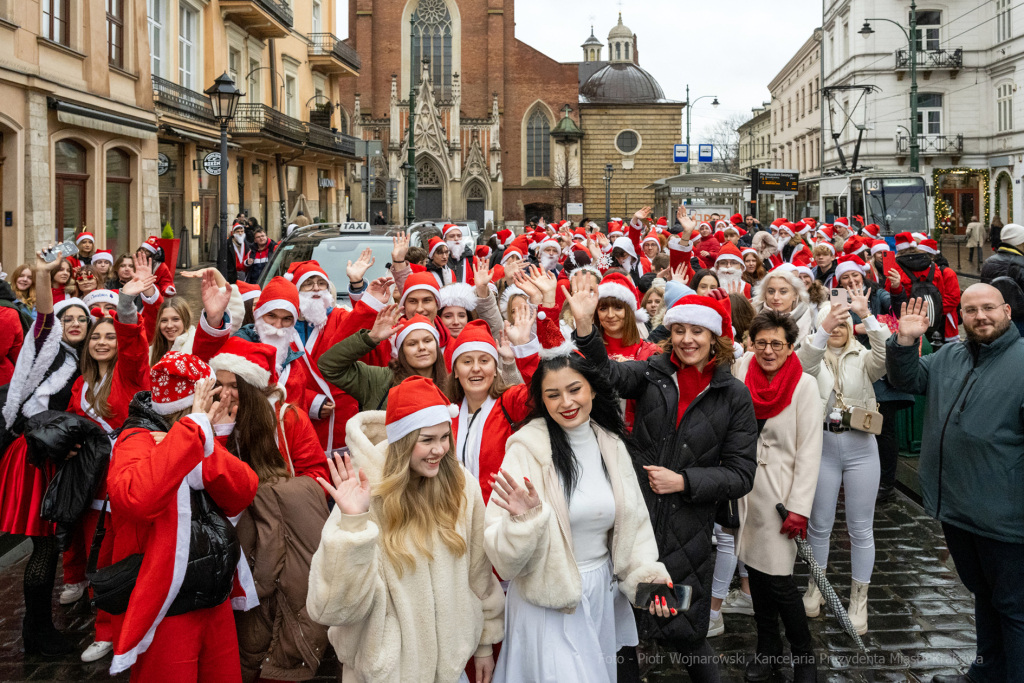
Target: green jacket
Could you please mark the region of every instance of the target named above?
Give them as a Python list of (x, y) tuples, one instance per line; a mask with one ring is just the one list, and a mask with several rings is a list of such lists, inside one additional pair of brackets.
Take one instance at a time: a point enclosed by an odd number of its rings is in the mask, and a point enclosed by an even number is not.
[(323, 378), (357, 400), (361, 411), (372, 410), (382, 410), (386, 409), (388, 392), (393, 386), (393, 372), (389, 368), (369, 365), (358, 360), (375, 349), (379, 345), (370, 338), (368, 330), (364, 329), (349, 336), (323, 353), (317, 364)]
[(977, 534), (1008, 543), (1024, 543), (1024, 355), (1024, 341), (1013, 325), (991, 344), (980, 345), (972, 342), (946, 344), (931, 355), (919, 358), (917, 346), (898, 346), (895, 334), (887, 341), (887, 378), (896, 389), (927, 397), (919, 472), (924, 508), (936, 519)]

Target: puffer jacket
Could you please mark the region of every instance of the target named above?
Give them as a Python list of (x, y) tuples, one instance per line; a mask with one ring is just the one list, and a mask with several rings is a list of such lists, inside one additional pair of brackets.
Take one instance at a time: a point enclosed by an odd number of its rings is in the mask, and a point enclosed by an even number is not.
[(845, 404), (850, 407), (858, 407), (877, 411), (877, 404), (873, 383), (885, 375), (885, 342), (889, 335), (888, 328), (882, 326), (873, 315), (863, 320), (871, 344), (870, 348), (863, 347), (854, 337), (852, 319), (847, 318), (846, 324), (849, 331), (849, 339), (836, 361), (826, 352), (829, 335), (820, 325), (828, 313), (827, 307), (818, 317), (819, 329), (814, 335), (808, 336), (796, 352), (806, 373), (816, 378), (823, 405), (827, 406), (836, 385), (835, 376), (839, 377), (839, 385)]
[(329, 514), (322, 488), (311, 477), (299, 476), (261, 483), (252, 503), (242, 515), (236, 527), (241, 548), (250, 566), (260, 605), (252, 610), (235, 612), (243, 679), (248, 683), (261, 677), (276, 680), (305, 681), (314, 676), (328, 644), (327, 627), (313, 621), (308, 615), (306, 604), (309, 571), (312, 557), (320, 542), (321, 532)]
[(980, 279), (982, 283), (990, 284), (996, 278), (1002, 276), (1011, 277), (1024, 291), (1024, 253), (1017, 248), (1007, 245), (1003, 245), (982, 265)]
[[(711, 590), (715, 559), (712, 541), (714, 518), (719, 501), (741, 498), (752, 489), (756, 466), (757, 426), (749, 390), (731, 374), (729, 364), (717, 368), (708, 388), (690, 403), (677, 428), (678, 401), (677, 372), (671, 353), (659, 354), (643, 361), (610, 362), (600, 333), (596, 330), (585, 339), (573, 335), (582, 354), (608, 376), (621, 398), (636, 400), (632, 455), (640, 487), (649, 511), (659, 551), (659, 561), (665, 565), (674, 583), (692, 586), (691, 609), (667, 620), (638, 612), (638, 627), (641, 638), (669, 640), (680, 651), (696, 649), (706, 637), (709, 625)], [(658, 465), (682, 474), (686, 483), (684, 491), (660, 496), (652, 491), (644, 465)]]

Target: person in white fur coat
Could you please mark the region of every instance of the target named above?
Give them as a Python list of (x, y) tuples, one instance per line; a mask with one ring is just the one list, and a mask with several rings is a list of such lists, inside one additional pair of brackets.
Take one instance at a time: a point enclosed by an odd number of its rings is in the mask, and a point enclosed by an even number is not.
[(346, 442), (352, 454), (329, 461), (333, 484), (318, 479), (336, 503), (312, 560), (306, 606), (311, 619), (330, 627), (328, 635), (342, 665), (345, 683), (469, 683), (464, 670), (472, 658), (478, 683), (489, 683), (494, 667), (492, 646), (503, 638), (504, 595), (483, 548), (484, 506), (479, 483), (457, 462), (451, 430), (451, 404), (431, 380), (414, 375), (389, 391), (387, 411), (360, 412), (347, 423)]

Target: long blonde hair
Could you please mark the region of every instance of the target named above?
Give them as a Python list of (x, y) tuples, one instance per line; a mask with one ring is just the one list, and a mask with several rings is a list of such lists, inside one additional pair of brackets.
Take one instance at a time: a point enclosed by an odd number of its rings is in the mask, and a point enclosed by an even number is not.
[(384, 552), (400, 578), (406, 568), (414, 569), (417, 557), (409, 549), (410, 542), (416, 552), (432, 560), (433, 541), (436, 535), (452, 555), (460, 557), (467, 552), (467, 543), (456, 528), (466, 502), (464, 474), (455, 457), (454, 439), (450, 438), (448, 451), (440, 461), (438, 474), (431, 478), (424, 478), (413, 472), (410, 466), (413, 449), (420, 435), (419, 429), (388, 446), (380, 484), (376, 488), (373, 501), (381, 529), (381, 540)]
[(173, 342), (166, 339), (160, 330), (160, 320), (165, 310), (171, 308), (177, 312), (182, 321), (183, 327), (182, 335), (187, 335), (191, 324), (191, 310), (187, 301), (182, 297), (174, 297), (163, 302), (158, 311), (156, 319), (156, 327), (152, 344), (150, 360), (150, 366), (154, 365), (173, 347)]
[[(36, 301), (35, 286), (35, 270), (28, 264), (21, 264), (8, 276), (8, 281), (17, 299), (28, 306), (34, 310)], [(17, 289), (17, 280), (25, 270), (28, 270), (32, 281), (27, 291), (23, 292)]]
[(98, 327), (105, 324), (113, 327), (113, 321), (109, 318), (101, 318), (91, 325), (86, 336), (85, 346), (81, 352), (80, 370), (85, 382), (89, 384), (88, 389), (85, 393), (85, 399), (99, 417), (110, 418), (113, 414), (108, 402), (112, 386), (112, 380), (118, 358), (118, 350), (116, 346), (113, 356), (108, 364), (108, 370), (105, 377), (101, 377), (99, 365), (89, 352), (88, 347), (92, 335)]

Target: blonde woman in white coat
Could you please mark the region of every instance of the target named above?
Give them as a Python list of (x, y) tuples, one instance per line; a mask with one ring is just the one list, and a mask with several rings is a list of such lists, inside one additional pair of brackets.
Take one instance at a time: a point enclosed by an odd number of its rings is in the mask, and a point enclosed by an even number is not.
[[(498, 472), (486, 512), (485, 550), (502, 578), (510, 581), (506, 609), (506, 634), (495, 670), (495, 683), (560, 683), (564, 681), (615, 683), (621, 670), (623, 678), (640, 678), (634, 650), (639, 638), (630, 604), (640, 582), (670, 583), (669, 573), (658, 560), (658, 549), (631, 458), (622, 440), (624, 425), (612, 387), (581, 355), (570, 353), (542, 361), (530, 384), (535, 418), (508, 440), (502, 469)], [(647, 605), (653, 614), (669, 619), (675, 612), (662, 603)], [(624, 662), (617, 668), (617, 653)]]
[[(795, 536), (806, 538), (821, 456), (823, 413), (815, 379), (804, 372), (793, 348), (799, 331), (793, 317), (768, 309), (754, 317), (748, 329), (753, 350), (733, 365), (733, 374), (744, 382), (751, 394), (758, 423), (757, 469), (752, 491), (738, 501), (739, 525), (736, 541), (737, 556), (746, 564), (758, 636), (756, 654), (747, 664), (745, 679), (752, 682), (767, 681), (783, 662), (783, 644), (778, 625), (780, 616), (791, 647), (795, 683), (813, 683), (816, 679), (816, 658), (801, 596), (792, 575), (796, 553)], [(785, 520), (781, 519), (775, 506), (782, 503), (789, 512)]]
[(784, 264), (769, 272), (755, 290), (751, 303), (756, 312), (771, 309), (791, 316), (797, 323), (799, 334), (795, 347), (799, 348), (805, 338), (816, 330), (815, 313), (816, 309), (810, 302), (806, 286), (792, 264)]
[[(846, 406), (876, 410), (876, 400), (872, 384), (885, 374), (885, 343), (890, 333), (870, 314), (867, 290), (849, 290), (852, 304), (842, 303), (819, 313), (819, 329), (797, 352), (805, 371), (816, 378), (824, 412), (822, 458), (808, 532), (809, 542), (819, 565), (826, 567), (839, 490), (844, 488), (846, 521), (851, 544), (851, 595), (848, 613), (853, 624), (860, 634), (867, 632), (867, 593), (874, 562), (873, 517), (880, 476), (880, 468), (876, 438), (870, 433), (826, 425), (834, 416), (837, 386)], [(817, 616), (823, 601), (815, 583), (810, 580), (804, 600), (807, 616)], [(850, 310), (862, 318), (871, 346), (869, 350), (855, 340)]]
[(484, 506), (477, 478), (468, 476), (454, 455), (449, 401), (429, 379), (414, 375), (390, 390), (386, 412), (360, 412), (347, 424), (347, 444), (352, 454), (329, 461), (333, 483), (318, 479), (337, 504), (326, 524), (310, 570), (307, 611), (316, 622), (330, 626), (328, 635), (342, 665), (345, 683), (454, 683), (469, 680), (463, 670), (472, 658), (478, 683), (489, 683), (494, 667), (492, 645), (503, 638), (504, 595), (483, 548)]

